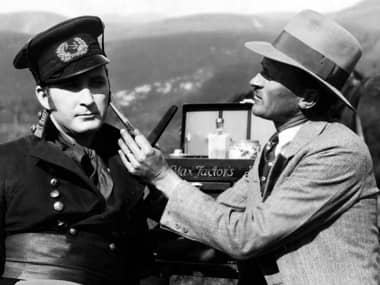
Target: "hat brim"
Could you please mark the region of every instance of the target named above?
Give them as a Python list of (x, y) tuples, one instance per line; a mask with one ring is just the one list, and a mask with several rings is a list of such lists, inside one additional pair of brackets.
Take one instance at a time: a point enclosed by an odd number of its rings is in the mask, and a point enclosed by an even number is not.
[(302, 70), (309, 74), (325, 87), (329, 90), (348, 106), (351, 109), (356, 112), (355, 108), (351, 104), (338, 89), (333, 86), (314, 73), (309, 70), (301, 64), (285, 54), (280, 51), (274, 47), (271, 43), (267, 42), (254, 41), (245, 43), (245, 47), (256, 53), (273, 60), (277, 61), (293, 66)]
[(57, 83), (85, 73), (104, 65), (108, 64), (110, 61), (108, 58), (101, 54), (98, 54), (86, 57), (85, 57), (71, 63), (61, 72), (57, 78), (58, 79), (52, 79), (46, 80), (46, 84)]

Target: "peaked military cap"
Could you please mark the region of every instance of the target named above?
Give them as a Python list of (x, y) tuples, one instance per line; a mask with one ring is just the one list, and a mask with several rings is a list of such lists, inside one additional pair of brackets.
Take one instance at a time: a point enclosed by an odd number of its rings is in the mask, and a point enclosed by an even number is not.
[[(38, 84), (43, 85), (59, 82), (86, 72), (108, 63), (109, 61), (104, 52), (104, 25), (101, 19), (95, 16), (83, 16), (64, 21), (36, 35), (31, 39), (25, 45), (16, 55), (13, 62), (15, 68), (20, 69), (29, 68)], [(99, 46), (98, 37), (102, 34), (102, 47)]]

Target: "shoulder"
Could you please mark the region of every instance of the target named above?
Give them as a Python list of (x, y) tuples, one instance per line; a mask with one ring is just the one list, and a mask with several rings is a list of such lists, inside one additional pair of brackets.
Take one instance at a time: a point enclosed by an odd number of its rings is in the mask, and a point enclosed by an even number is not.
[(38, 139), (32, 135), (28, 135), (30, 136), (25, 136), (13, 141), (8, 142), (1, 144), (0, 145), (0, 157), (4, 158), (9, 157), (15, 157), (15, 156), (28, 153), (29, 149), (35, 144)]
[(0, 175), (2, 180), (7, 175), (15, 176), (19, 175), (23, 175), (25, 168), (29, 166), (30, 151), (34, 144), (36, 144), (39, 139), (31, 135), (30, 136), (26, 136), (19, 139), (2, 144), (0, 144), (0, 162), (1, 160), (0, 169)]
[(368, 148), (364, 140), (346, 126), (340, 123), (327, 123), (325, 127), (317, 137), (311, 141), (308, 147), (309, 156), (310, 155), (319, 159), (318, 160), (324, 163), (329, 163), (334, 166), (338, 165), (343, 169), (344, 169), (343, 165), (357, 170), (361, 169), (363, 172), (372, 168), (372, 159)]
[(368, 149), (366, 144), (362, 138), (361, 138), (355, 133), (350, 129), (344, 125), (340, 123), (328, 123), (324, 131), (321, 133), (320, 140), (333, 146), (338, 146), (344, 148), (351, 149), (355, 151), (365, 152)]
[(362, 138), (361, 138), (349, 128), (342, 124), (337, 122), (315, 121), (309, 121), (308, 123), (304, 124), (295, 137), (295, 141), (302, 144), (307, 143), (306, 146), (313, 148), (317, 148), (332, 147), (337, 146), (351, 148), (364, 148), (367, 146)]

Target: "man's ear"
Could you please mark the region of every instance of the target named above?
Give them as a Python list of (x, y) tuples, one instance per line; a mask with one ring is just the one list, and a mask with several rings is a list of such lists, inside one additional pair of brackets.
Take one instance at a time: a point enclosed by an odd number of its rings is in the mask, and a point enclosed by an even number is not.
[(302, 110), (307, 110), (313, 108), (317, 103), (319, 99), (319, 95), (320, 96), (318, 91), (314, 89), (306, 89), (304, 92), (302, 97), (299, 97), (298, 104), (299, 108)]
[(35, 94), (37, 98), (37, 99), (42, 107), (47, 110), (50, 110), (51, 108), (49, 100), (48, 92), (47, 88), (42, 87), (39, 85), (37, 85), (35, 89)]

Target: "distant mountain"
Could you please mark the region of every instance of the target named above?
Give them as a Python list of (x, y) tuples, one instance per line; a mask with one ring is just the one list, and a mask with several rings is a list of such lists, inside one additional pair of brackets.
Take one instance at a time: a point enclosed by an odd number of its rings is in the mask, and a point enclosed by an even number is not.
[(264, 31), (269, 31), (278, 32), (289, 17), (290, 14), (286, 13), (280, 13), (273, 16), (265, 15), (248, 15), (226, 14), (206, 14), (194, 15), (172, 18), (158, 20), (146, 23), (138, 26), (132, 25), (133, 26), (125, 25), (119, 28), (117, 38), (111, 29), (106, 30), (111, 34), (106, 38), (117, 39), (144, 38), (147, 37), (156, 37), (179, 34), (190, 33), (195, 33), (195, 34), (207, 32), (214, 33), (237, 33), (237, 34), (263, 30)]
[(109, 24), (116, 23), (120, 24), (124, 26), (133, 25), (140, 25), (144, 23), (150, 23), (148, 22), (158, 21), (167, 18), (165, 15), (157, 14), (152, 14), (146, 13), (144, 14), (131, 14), (127, 15), (117, 14), (104, 14), (100, 15), (100, 16), (104, 22), (108, 25)]
[[(106, 23), (106, 51), (111, 60), (109, 67), (114, 101), (143, 132), (148, 133), (169, 105), (174, 104), (209, 102), (226, 102), (236, 95), (247, 92), (249, 79), (259, 70), (260, 57), (244, 48), (244, 42), (254, 40), (273, 40), (292, 14), (269, 14), (247, 15), (221, 14), (219, 15), (194, 15), (176, 18), (163, 19), (159, 16), (153, 17), (146, 16), (142, 18), (107, 16), (103, 17)], [(5, 77), (0, 77), (0, 119), (11, 124), (29, 125), (35, 119), (36, 103), (33, 97), (33, 81), (27, 71), (15, 71), (10, 64), (16, 51), (30, 35), (21, 33), (28, 28), (32, 31), (49, 23), (54, 24), (66, 17), (53, 15), (31, 14), (15, 17), (14, 28), (2, 36), (0, 59), (0, 70)], [(378, 1), (363, 1), (355, 7), (331, 15), (348, 28), (357, 36), (363, 47), (364, 55), (358, 66), (359, 71), (367, 76), (380, 72), (380, 67), (377, 63), (380, 52), (380, 33), (372, 20), (378, 16)], [(170, 149), (179, 144), (178, 132), (182, 115), (178, 114), (161, 141), (164, 149)], [(9, 139), (9, 132), (2, 138), (0, 129), (0, 140)], [(4, 13), (0, 18), (0, 23), (4, 22)], [(27, 107), (28, 111), (20, 112)]]
[(27, 91), (32, 85), (31, 75), (30, 75), (25, 72), (21, 72), (13, 68), (12, 62), (14, 57), (18, 51), (24, 44), (30, 36), (29, 35), (5, 31), (0, 31), (0, 51), (1, 49), (0, 58), (0, 68), (1, 72), (0, 83), (0, 99), (1, 97), (0, 105), (6, 104), (11, 101), (20, 99), (26, 97)]
[(66, 19), (64, 16), (57, 14), (46, 12), (17, 12), (13, 13), (4, 13), (0, 14), (0, 30), (9, 32), (11, 31), (19, 33), (31, 34), (35, 34), (45, 29)]
[(344, 10), (334, 15), (335, 19), (350, 31), (359, 41), (363, 49), (363, 54), (356, 68), (362, 73), (367, 76), (380, 73), (380, 64), (379, 60), (380, 48), (380, 27), (379, 23), (380, 7), (380, 1), (374, 0), (364, 0), (354, 6)]
[[(257, 71), (259, 57), (244, 48), (244, 42), (255, 39), (267, 40), (272, 37), (270, 32), (263, 32), (261, 30), (242, 33), (228, 32), (199, 32), (168, 34), (163, 36), (128, 39), (109, 43), (108, 54), (111, 60), (110, 68), (111, 82), (115, 100), (143, 131), (148, 132), (160, 116), (170, 104), (175, 104), (209, 102), (226, 102), (237, 93), (244, 92), (249, 88), (248, 81)], [(164, 135), (162, 144), (172, 146), (178, 144), (179, 138), (173, 144), (173, 137), (166, 140)], [(180, 114), (173, 127), (179, 127)]]
[(376, 31), (380, 30), (379, 21), (378, 16), (380, 12), (380, 1), (376, 0), (364, 0), (353, 6), (341, 11), (336, 13), (335, 17), (338, 21), (346, 24), (347, 26), (355, 28), (356, 27), (362, 27), (370, 31)]

